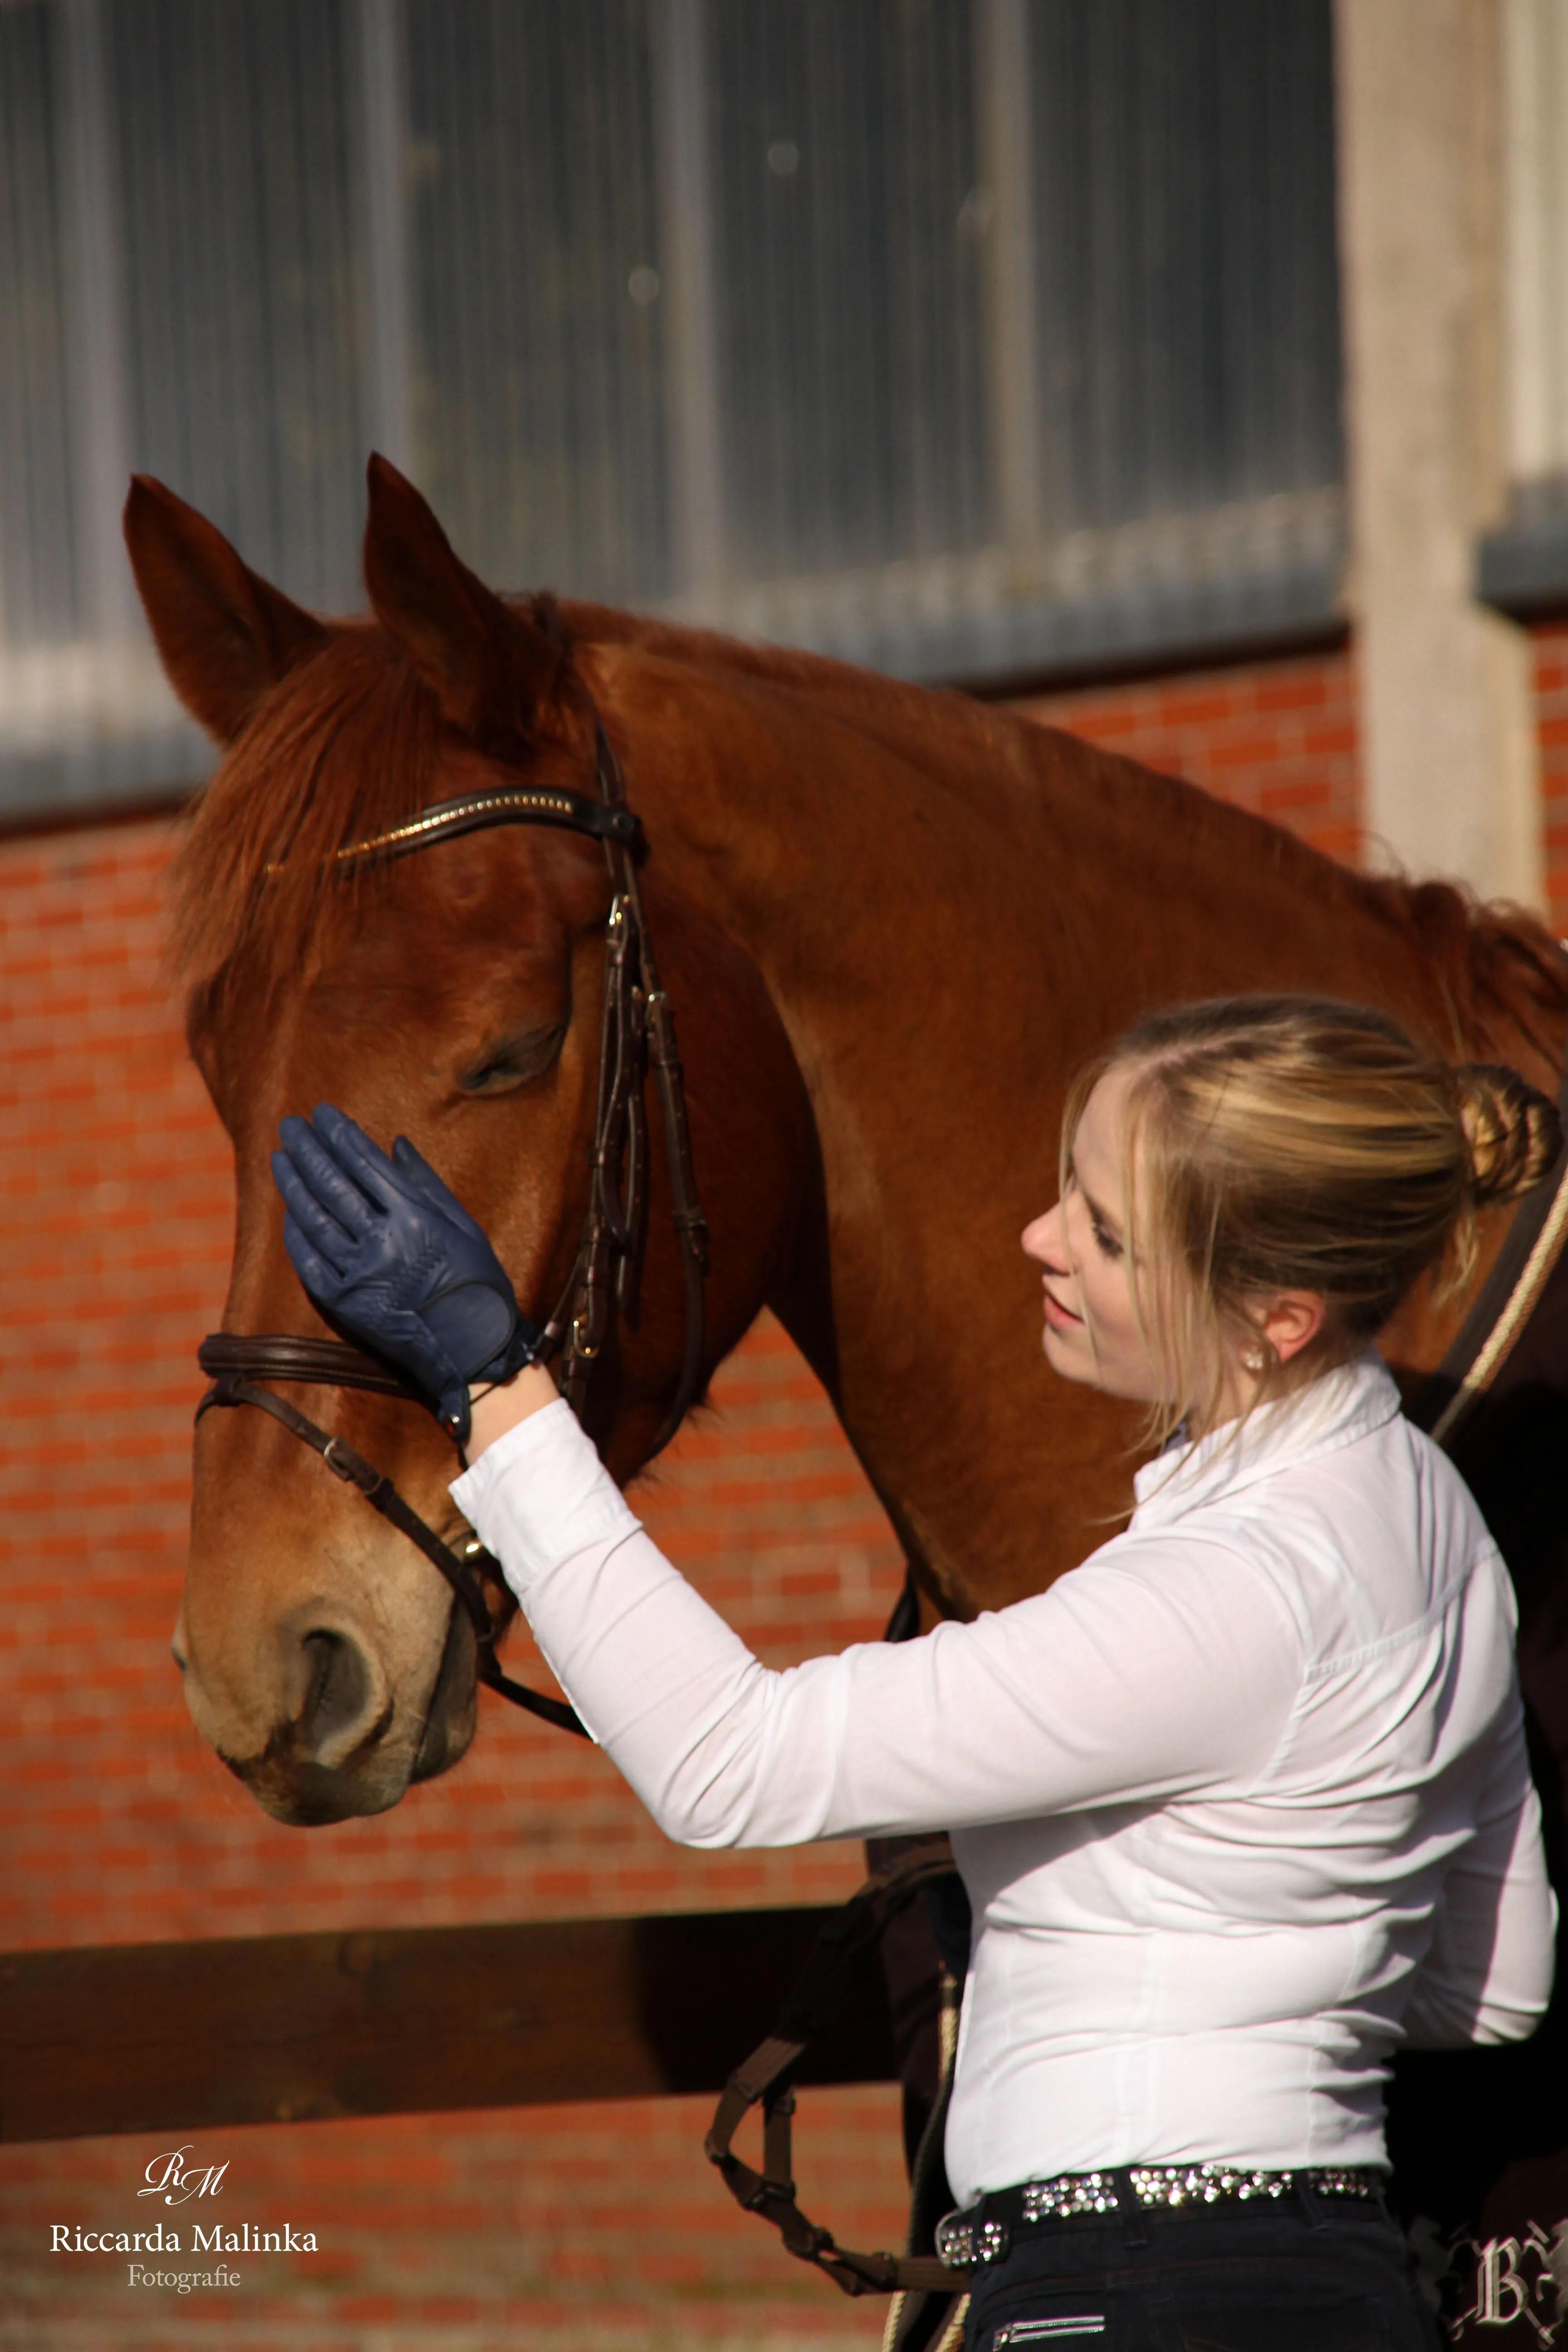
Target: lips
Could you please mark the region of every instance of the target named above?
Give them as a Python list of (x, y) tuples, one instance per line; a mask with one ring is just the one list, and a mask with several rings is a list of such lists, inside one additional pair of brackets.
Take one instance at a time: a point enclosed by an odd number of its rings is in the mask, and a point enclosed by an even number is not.
[(1046, 1286), (1043, 1291), (1045, 1320), (1049, 1328), (1061, 1330), (1081, 1328), (1082, 1318), (1060, 1302)]

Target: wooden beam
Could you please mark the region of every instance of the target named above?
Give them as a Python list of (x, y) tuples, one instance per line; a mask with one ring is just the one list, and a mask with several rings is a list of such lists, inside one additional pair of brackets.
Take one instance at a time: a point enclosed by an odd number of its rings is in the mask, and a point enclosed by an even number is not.
[[(714, 2092), (768, 2030), (827, 1910), (796, 1909), (312, 1935), (0, 1954), (0, 2140), (15, 2142), (262, 2122)], [(809, 2054), (801, 2080), (831, 2083), (890, 2079), (894, 2071), (886, 1994), (874, 1965), (851, 2010)]]

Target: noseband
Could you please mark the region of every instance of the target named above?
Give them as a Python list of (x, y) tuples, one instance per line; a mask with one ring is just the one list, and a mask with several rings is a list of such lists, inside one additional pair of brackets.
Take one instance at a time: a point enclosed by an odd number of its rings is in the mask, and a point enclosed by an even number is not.
[[(650, 1067), (658, 1088), (684, 1290), (684, 1346), (678, 1386), (648, 1458), (667, 1444), (699, 1391), (703, 1357), (707, 1227), (694, 1185), (682, 1074), (670, 1008), (659, 984), (643, 908), (636, 857), (642, 836), (640, 822), (627, 805), (618, 762), (595, 713), (597, 799), (552, 788), (503, 787), (440, 803), (386, 833), (338, 850), (334, 863), (345, 867), (398, 857), (464, 834), (504, 824), (539, 824), (574, 831), (602, 842), (611, 880), (589, 1201), (572, 1275), (545, 1329), (540, 1360), (560, 1354), (562, 1391), (579, 1415), (616, 1314), (636, 1312), (646, 1234), (647, 1137), (645, 1087)], [(356, 1389), (426, 1404), (421, 1391), (388, 1366), (340, 1341), (298, 1336), (216, 1333), (201, 1341), (197, 1361), (214, 1381), (197, 1407), (197, 1421), (213, 1407), (251, 1405), (265, 1411), (303, 1442), (420, 1549), (447, 1581), (475, 1633), (479, 1678), (515, 1704), (563, 1729), (585, 1733), (572, 1707), (509, 1679), (500, 1667), (481, 1571), (501, 1581), (500, 1567), (476, 1537), (455, 1551), (417, 1515), (391, 1482), (355, 1451), (259, 1382), (278, 1381)]]

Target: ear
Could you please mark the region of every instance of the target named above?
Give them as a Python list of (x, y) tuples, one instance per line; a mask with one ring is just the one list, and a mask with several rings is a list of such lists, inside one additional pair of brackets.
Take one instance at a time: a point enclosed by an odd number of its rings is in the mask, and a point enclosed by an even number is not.
[(330, 641), (329, 628), (247, 567), (228, 541), (197, 511), (150, 476), (135, 476), (125, 506), (122, 524), (133, 572), (163, 664), (174, 690), (192, 715), (221, 743), (231, 743), (279, 678)]
[(369, 507), (364, 550), (364, 578), (374, 614), (404, 656), (433, 688), (448, 722), (475, 740), (526, 747), (538, 740), (546, 709), (558, 700), (571, 650), (552, 599), (542, 597), (520, 611), (507, 605), (458, 559), (426, 501), (388, 461), (373, 455), (368, 468)]
[(1326, 1301), (1321, 1294), (1292, 1289), (1278, 1295), (1261, 1315), (1258, 1328), (1278, 1362), (1283, 1365), (1302, 1352), (1321, 1332), (1326, 1318)]

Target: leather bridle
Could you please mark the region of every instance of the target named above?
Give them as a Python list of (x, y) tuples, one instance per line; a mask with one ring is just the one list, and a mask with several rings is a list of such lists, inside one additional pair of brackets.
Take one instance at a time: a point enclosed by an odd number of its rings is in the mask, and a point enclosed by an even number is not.
[[(658, 1088), (684, 1289), (684, 1346), (677, 1387), (648, 1458), (667, 1444), (698, 1392), (702, 1375), (707, 1231), (693, 1177), (682, 1072), (670, 1011), (658, 977), (641, 898), (637, 860), (643, 831), (626, 802), (619, 764), (595, 712), (596, 798), (551, 787), (508, 786), (442, 802), (382, 835), (339, 849), (334, 863), (344, 867), (399, 857), (470, 832), (516, 823), (572, 830), (603, 843), (613, 892), (606, 930), (595, 1115), (588, 1203), (572, 1275), (544, 1330), (540, 1361), (560, 1354), (562, 1391), (579, 1415), (616, 1313), (635, 1313), (646, 1237), (647, 1125), (644, 1091), (650, 1066)], [(261, 1382), (317, 1384), (429, 1402), (394, 1369), (341, 1341), (286, 1334), (240, 1336), (223, 1332), (203, 1339), (197, 1360), (213, 1382), (197, 1407), (197, 1421), (212, 1407), (251, 1405), (268, 1412), (415, 1544), (447, 1580), (474, 1631), (479, 1678), (510, 1700), (561, 1728), (585, 1732), (571, 1706), (510, 1679), (500, 1667), (481, 1571), (500, 1581), (500, 1569), (476, 1537), (455, 1550), (413, 1509), (388, 1477)]]

